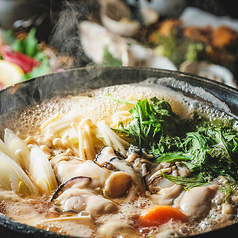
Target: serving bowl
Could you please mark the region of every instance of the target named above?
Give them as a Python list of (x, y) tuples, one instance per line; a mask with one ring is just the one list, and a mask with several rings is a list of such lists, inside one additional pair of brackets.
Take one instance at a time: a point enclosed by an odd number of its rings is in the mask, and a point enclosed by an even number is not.
[[(12, 86), (0, 91), (0, 131), (1, 137), (7, 124), (9, 129), (8, 119), (14, 115), (15, 118), (22, 113), (25, 109), (39, 104), (44, 101), (59, 97), (64, 97), (68, 95), (76, 95), (83, 93), (102, 87), (139, 82), (148, 79), (166, 78), (166, 80), (156, 82), (157, 83), (170, 88), (196, 100), (205, 102), (238, 119), (238, 90), (217, 82), (201, 77), (177, 71), (173, 71), (148, 68), (120, 67), (106, 67), (94, 66), (92, 67), (80, 68), (46, 75), (29, 80)], [(45, 238), (69, 237), (50, 232), (23, 224), (21, 224), (3, 215), (0, 215), (0, 237), (12, 237), (25, 238), (29, 237), (36, 238), (40, 237)], [(209, 232), (189, 237), (199, 237), (203, 238), (214, 237), (225, 237), (228, 233), (230, 237), (237, 237), (238, 228), (238, 224), (234, 224), (229, 226)], [(191, 90), (191, 85), (193, 89), (201, 89), (202, 94), (197, 92), (197, 90)], [(175, 78), (176, 82), (171, 83), (171, 78)], [(203, 93), (208, 94), (210, 97), (203, 97)], [(216, 103), (217, 101), (222, 103)]]

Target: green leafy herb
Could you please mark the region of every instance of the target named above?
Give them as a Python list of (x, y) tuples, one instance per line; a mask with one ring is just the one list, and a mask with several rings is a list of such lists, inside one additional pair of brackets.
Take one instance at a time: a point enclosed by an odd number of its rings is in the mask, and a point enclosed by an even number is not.
[(185, 60), (187, 60), (191, 62), (199, 61), (198, 60), (198, 54), (204, 50), (204, 45), (201, 43), (192, 43), (192, 42), (188, 44), (187, 53), (185, 55)]
[(122, 64), (121, 60), (114, 58), (111, 53), (110, 54), (107, 44), (104, 48), (103, 62), (102, 65), (105, 66), (122, 66)]
[(226, 187), (221, 189), (221, 191), (223, 191), (226, 195), (225, 201), (223, 202), (230, 202), (232, 193), (232, 187), (230, 186), (226, 186)]
[(178, 30), (174, 28), (167, 37), (162, 35), (158, 32), (154, 32), (153, 34), (153, 38), (158, 40), (156, 41), (154, 45), (155, 45), (155, 52), (157, 55), (161, 55), (166, 57), (172, 61), (175, 65), (175, 66), (179, 68), (182, 63), (186, 60), (191, 61), (191, 62), (200, 60), (204, 58), (204, 52), (205, 48), (203, 44), (203, 43), (191, 40), (187, 38), (183, 37), (181, 37), (179, 30)]
[(16, 51), (20, 52), (29, 56), (33, 58), (35, 58), (37, 54), (38, 54), (40, 50), (39, 48), (38, 41), (35, 36), (36, 30), (35, 28), (32, 28), (29, 32), (27, 36), (23, 39), (22, 40), (16, 39), (14, 41), (11, 45), (11, 48)]
[[(163, 100), (159, 100), (155, 97), (150, 99), (151, 103), (146, 99), (144, 100), (139, 100), (133, 108), (129, 110), (132, 116), (132, 120), (129, 124), (129, 129), (125, 128), (121, 125), (121, 128), (118, 128), (117, 131), (126, 133), (127, 136), (133, 140), (133, 144), (139, 146), (137, 147), (148, 149), (146, 150), (153, 154), (158, 154), (164, 151), (165, 147), (160, 147), (160, 142), (163, 141), (165, 142), (165, 138), (168, 136), (175, 136), (176, 134), (182, 136), (184, 133), (184, 125), (177, 115), (173, 113), (171, 107), (167, 101)], [(176, 143), (176, 140), (173, 141)]]
[[(184, 148), (186, 153), (191, 153), (192, 157), (191, 163), (185, 162), (192, 172), (203, 172), (210, 176), (215, 177), (221, 175), (227, 176), (235, 180), (238, 180), (238, 163), (237, 154), (233, 152), (236, 147), (236, 138), (238, 137), (238, 133), (234, 129), (225, 127), (214, 127), (207, 125), (206, 127), (200, 126), (197, 130), (196, 137), (193, 138), (192, 143), (190, 140), (191, 138), (189, 132), (184, 140)], [(206, 144), (204, 141), (206, 138)], [(190, 141), (190, 143), (187, 142)]]
[(50, 72), (50, 68), (49, 61), (47, 57), (43, 52), (39, 52), (36, 56), (35, 58), (42, 63), (39, 65), (41, 66), (33, 68), (33, 70), (27, 74), (25, 75), (24, 76), (23, 80), (24, 80), (36, 77), (44, 74)]
[(166, 153), (162, 155), (154, 161), (158, 163), (164, 162), (168, 162), (171, 163), (179, 161), (191, 161), (191, 155), (189, 154), (187, 155), (180, 152), (169, 152), (171, 153)]
[(200, 172), (197, 176), (191, 177), (184, 177), (168, 175), (161, 172), (161, 173), (163, 176), (165, 178), (176, 184), (181, 185), (183, 185), (186, 190), (189, 190), (195, 187), (203, 186), (207, 184), (208, 184), (208, 182)]
[(39, 67), (35, 67), (32, 71), (24, 75), (23, 76), (22, 80), (24, 80), (39, 76), (44, 74), (50, 72), (50, 67), (48, 57), (41, 51), (37, 38), (35, 37), (36, 29), (32, 28), (29, 32), (27, 36), (21, 40), (17, 39), (15, 39), (11, 45), (11, 48), (14, 50), (27, 55), (31, 57), (40, 62), (40, 66)]
[(156, 159), (152, 160), (156, 162), (168, 162), (170, 163), (180, 161), (186, 165), (191, 172), (190, 178), (173, 177), (167, 176), (168, 179), (173, 180), (189, 189), (189, 188), (207, 183), (210, 179), (222, 175), (228, 177), (234, 181), (238, 181), (238, 132), (233, 126), (235, 120), (209, 120), (195, 114), (192, 119), (185, 121), (181, 120), (177, 115), (173, 113), (171, 107), (167, 101), (155, 98), (151, 98), (149, 102), (147, 99), (137, 102), (134, 107), (129, 110), (131, 114), (132, 118), (131, 122), (125, 128), (122, 123), (116, 131), (124, 133), (132, 140), (132, 144), (141, 148), (145, 148), (150, 153), (154, 155)]
[(11, 45), (11, 48), (16, 51), (23, 53), (24, 51), (23, 44), (22, 46), (22, 41), (18, 39), (15, 39)]

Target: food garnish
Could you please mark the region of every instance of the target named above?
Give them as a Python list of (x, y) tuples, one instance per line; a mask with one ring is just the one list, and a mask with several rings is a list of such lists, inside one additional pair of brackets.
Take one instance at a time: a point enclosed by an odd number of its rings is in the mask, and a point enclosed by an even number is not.
[[(238, 162), (237, 158), (238, 144), (238, 132), (233, 128), (234, 119), (226, 120), (209, 120), (194, 114), (193, 118), (188, 120), (181, 120), (177, 115), (173, 113), (171, 107), (167, 101), (155, 98), (151, 98), (149, 103), (148, 99), (142, 100), (138, 100), (134, 107), (129, 110), (132, 117), (131, 121), (125, 128), (121, 122), (120, 127), (114, 130), (121, 133), (126, 133), (127, 136), (133, 140), (132, 144), (140, 148), (144, 148), (150, 153), (154, 155), (154, 160), (158, 163), (163, 162), (167, 162), (171, 163), (181, 161), (188, 167), (191, 172), (191, 178), (174, 177), (169, 175), (163, 175), (168, 179), (177, 184), (181, 184), (188, 188), (196, 186), (201, 186), (208, 183), (211, 179), (221, 175), (227, 176), (234, 181), (238, 181)], [(115, 100), (120, 102), (119, 98)]]

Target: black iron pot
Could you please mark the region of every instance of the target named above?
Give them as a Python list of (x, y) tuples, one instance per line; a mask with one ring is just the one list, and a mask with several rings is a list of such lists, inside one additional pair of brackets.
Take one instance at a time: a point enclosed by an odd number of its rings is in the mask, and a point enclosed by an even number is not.
[[(176, 79), (180, 82), (185, 82), (196, 87), (201, 87), (225, 103), (230, 109), (229, 113), (238, 118), (238, 90), (234, 89), (222, 84), (200, 77), (179, 72), (147, 68), (113, 67), (99, 67), (95, 67), (81, 68), (47, 75), (32, 79), (0, 91), (0, 133), (5, 128), (6, 120), (10, 117), (12, 113), (19, 114), (27, 107), (33, 106), (43, 101), (56, 97), (63, 97), (67, 95), (74, 95), (102, 87), (119, 84), (139, 82), (152, 77), (160, 78), (165, 77), (172, 77)], [(33, 227), (18, 223), (0, 214), (0, 237), (37, 238), (48, 238), (67, 237)], [(226, 237), (228, 234), (230, 238), (237, 237), (238, 227), (238, 223), (224, 228), (194, 236), (194, 238)], [(188, 96), (202, 100), (191, 92), (178, 88), (174, 85), (166, 85), (176, 90), (180, 91)]]

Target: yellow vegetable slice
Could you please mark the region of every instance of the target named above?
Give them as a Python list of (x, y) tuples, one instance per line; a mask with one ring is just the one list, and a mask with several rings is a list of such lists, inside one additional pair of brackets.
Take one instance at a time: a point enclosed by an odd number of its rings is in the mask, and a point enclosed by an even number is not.
[(21, 82), (22, 78), (22, 77), (24, 74), (23, 70), (17, 65), (6, 61), (4, 60), (0, 60), (0, 89), (3, 88), (5, 88), (14, 84)]

